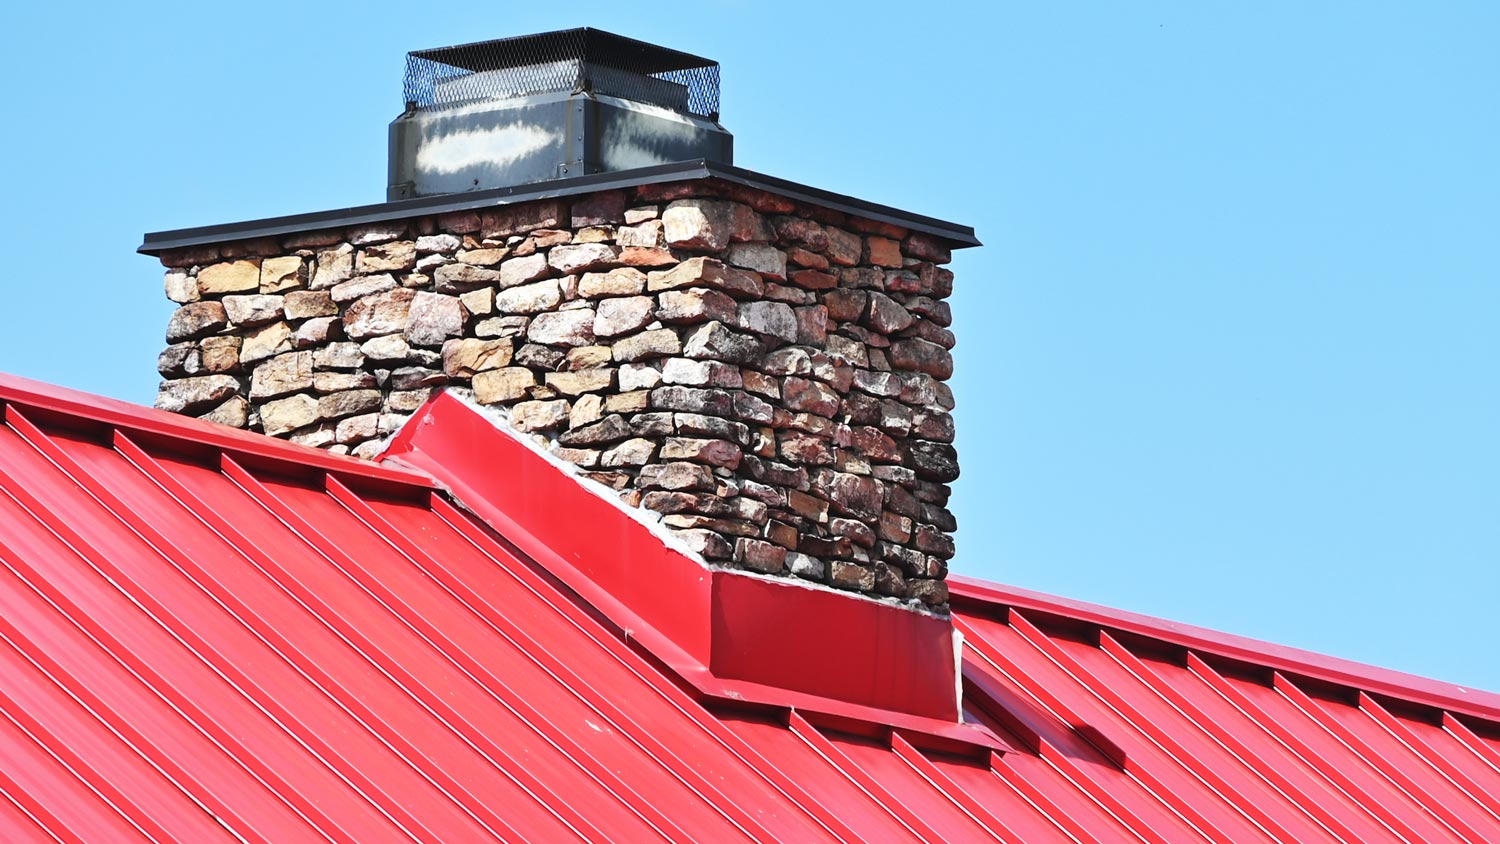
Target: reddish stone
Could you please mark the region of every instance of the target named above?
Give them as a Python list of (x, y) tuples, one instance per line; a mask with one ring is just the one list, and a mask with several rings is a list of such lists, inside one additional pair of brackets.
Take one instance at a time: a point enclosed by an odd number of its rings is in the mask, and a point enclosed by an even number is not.
[(830, 318), (842, 322), (850, 322), (859, 320), (867, 305), (868, 295), (865, 291), (848, 289), (834, 289), (822, 295), (821, 300), (827, 309)]
[(840, 396), (830, 388), (822, 383), (794, 376), (790, 376), (785, 379), (782, 392), (784, 405), (787, 409), (795, 411), (805, 411), (827, 417), (833, 417), (838, 411), (840, 404)]
[(953, 374), (953, 362), (951, 354), (940, 345), (920, 339), (913, 338), (898, 341), (891, 344), (888, 355), (891, 365), (899, 369), (920, 371), (928, 374), (935, 378), (945, 380)]

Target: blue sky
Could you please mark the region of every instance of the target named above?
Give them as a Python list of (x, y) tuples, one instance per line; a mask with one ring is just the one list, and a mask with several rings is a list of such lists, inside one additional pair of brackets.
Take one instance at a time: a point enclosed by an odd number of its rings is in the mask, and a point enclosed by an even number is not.
[(3, 137), (6, 305), (0, 312), (0, 370), (149, 404), (169, 306), (154, 261), (133, 254), (143, 232), (380, 202), (385, 184), (386, 125), (398, 112), (404, 51), (585, 24), (713, 57), (723, 63), (723, 121), (735, 135), (740, 166), (975, 226), (986, 245), (954, 260), (959, 447), (964, 470), (953, 501), (961, 524), (956, 571), (1495, 690), (1500, 688), (1494, 617), (1500, 593), (1500, 155), (1500, 5), (1485, 2), (828, 4), (763, 2), (510, 4), (292, 3), (13, 4), (1, 13), (9, 125)]

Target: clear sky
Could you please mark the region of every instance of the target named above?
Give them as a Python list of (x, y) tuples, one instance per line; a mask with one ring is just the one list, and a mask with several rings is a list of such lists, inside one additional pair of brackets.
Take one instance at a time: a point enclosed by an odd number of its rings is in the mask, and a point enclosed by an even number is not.
[(10, 3), (0, 12), (6, 97), (0, 237), (6, 248), (0, 370), (149, 404), (169, 310), (155, 261), (132, 253), (144, 232), (346, 207), (383, 200), (387, 123), (398, 114), (404, 51), (587, 24), (721, 60), (724, 124), (735, 134), (739, 166), (974, 226), (987, 246), (958, 253), (955, 309), (960, 478), (956, 571), (1499, 691), (1500, 554), (1500, 5), (1493, 2), (1022, 3), (328, 3), (264, 0), (254, 3)]

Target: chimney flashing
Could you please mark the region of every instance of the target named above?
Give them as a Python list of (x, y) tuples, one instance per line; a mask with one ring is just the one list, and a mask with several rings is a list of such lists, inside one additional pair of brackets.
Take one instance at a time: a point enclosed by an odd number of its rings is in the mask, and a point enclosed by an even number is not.
[(877, 222), (893, 224), (940, 239), (951, 248), (982, 246), (971, 227), (708, 160), (696, 160), (554, 180), (546, 183), (509, 186), (457, 194), (436, 195), (333, 210), (147, 233), (136, 252), (156, 257), (170, 250), (279, 236), (323, 229), (366, 225), (438, 214), (493, 208), (545, 199), (562, 198), (616, 189), (673, 182), (714, 179)]

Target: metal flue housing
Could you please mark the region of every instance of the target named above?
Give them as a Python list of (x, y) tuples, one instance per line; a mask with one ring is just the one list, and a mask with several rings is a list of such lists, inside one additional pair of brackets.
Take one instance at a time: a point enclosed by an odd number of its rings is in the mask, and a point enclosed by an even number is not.
[(556, 179), (700, 159), (732, 164), (732, 137), (719, 123), (719, 65), (711, 60), (589, 28), (581, 28), (408, 53), (403, 90), (406, 110), (391, 124), (388, 200), (526, 185)]

